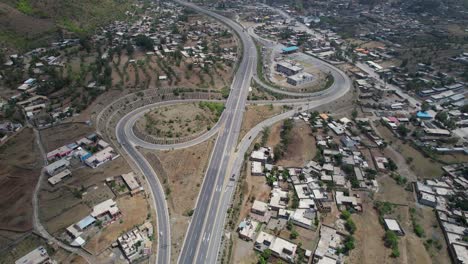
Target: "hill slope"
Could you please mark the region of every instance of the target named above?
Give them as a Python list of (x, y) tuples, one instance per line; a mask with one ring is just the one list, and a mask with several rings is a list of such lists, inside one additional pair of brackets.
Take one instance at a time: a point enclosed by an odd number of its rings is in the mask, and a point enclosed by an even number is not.
[(133, 4), (137, 0), (40, 0), (3, 0), (0, 4), (0, 45), (12, 49), (23, 50), (39, 46), (55, 37), (61, 32), (70, 32), (80, 35), (84, 35), (93, 31), (97, 25), (98, 26), (110, 21), (124, 18), (126, 11), (131, 10)]

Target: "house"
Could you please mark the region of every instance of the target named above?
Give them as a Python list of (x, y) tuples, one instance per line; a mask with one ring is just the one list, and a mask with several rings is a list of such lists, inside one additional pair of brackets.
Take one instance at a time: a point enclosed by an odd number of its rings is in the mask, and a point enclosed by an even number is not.
[(127, 186), (130, 191), (131, 194), (133, 195), (143, 190), (136, 178), (134, 172), (129, 172), (131, 173), (123, 174), (121, 176), (124, 182)]
[(254, 176), (263, 176), (264, 174), (262, 167), (262, 163), (258, 161), (253, 161), (251, 164), (251, 175)]
[(292, 46), (288, 47), (282, 48), (282, 53), (285, 54), (290, 54), (295, 52), (298, 51), (299, 48), (296, 46)]
[(257, 221), (249, 219), (244, 219), (239, 225), (237, 230), (240, 238), (247, 241), (252, 241), (255, 235), (256, 230), (259, 224)]
[(303, 71), (303, 68), (297, 65), (284, 61), (280, 62), (279, 61), (276, 65), (276, 71), (285, 74), (286, 76), (290, 76), (295, 75)]
[[(320, 263), (319, 261), (323, 261), (321, 263), (327, 263), (328, 258), (332, 260), (339, 260), (339, 256), (337, 253), (337, 249), (342, 247), (341, 246), (344, 241), (344, 237), (335, 229), (326, 225), (322, 224), (320, 230), (320, 239), (315, 250), (314, 255), (313, 263)], [(329, 262), (332, 263), (334, 262)]]
[(46, 155), (48, 160), (52, 160), (56, 158), (61, 158), (66, 156), (70, 154), (73, 150), (66, 146), (63, 146), (50, 152)]
[(388, 159), (385, 157), (381, 157), (375, 156), (374, 159), (376, 166), (376, 168), (380, 171), (386, 171), (386, 164), (388, 164)]
[(300, 226), (307, 229), (311, 229), (314, 225), (314, 222), (317, 212), (311, 209), (296, 209), (292, 215), (291, 214), (290, 218), (293, 224)]
[(451, 134), (452, 133), (448, 130), (444, 129), (437, 129), (425, 128), (424, 131), (427, 135), (432, 136), (450, 136)]
[(252, 206), (251, 211), (251, 212), (259, 215), (264, 216), (268, 210), (268, 204), (265, 203), (261, 201), (255, 200)]
[(272, 192), (271, 190), (270, 199), (269, 206), (270, 206), (272, 210), (277, 210), (286, 208), (288, 199), (288, 192), (286, 191), (284, 191), (279, 188), (273, 188)]
[(115, 150), (111, 147), (109, 146), (101, 150), (85, 160), (85, 163), (89, 166), (93, 168), (95, 168), (101, 165), (110, 160), (113, 160), (120, 156), (114, 151)]
[(51, 260), (47, 251), (44, 247), (41, 246), (33, 250), (19, 259), (15, 261), (15, 264), (49, 264), (56, 263), (52, 260)]
[(258, 251), (262, 252), (267, 249), (271, 250), (272, 255), (292, 263), (296, 255), (297, 245), (290, 242), (281, 238), (271, 235), (262, 231), (257, 238), (254, 244), (254, 249)]
[[(144, 234), (140, 228), (134, 228), (134, 229), (126, 233), (119, 237), (118, 237), (117, 241), (124, 255), (128, 260), (131, 263), (135, 262), (140, 259), (149, 256), (151, 253), (152, 243), (148, 236), (150, 234)], [(151, 228), (152, 231), (152, 225)]]
[(250, 158), (251, 161), (255, 161), (260, 162), (264, 165), (267, 161), (269, 157), (270, 159), (272, 155), (271, 150), (271, 148), (262, 147), (257, 150), (252, 151)]
[(262, 231), (261, 231), (257, 237), (254, 244), (254, 249), (259, 251), (262, 252), (270, 247), (273, 242), (275, 238), (274, 236)]
[(73, 240), (70, 244), (73, 246), (80, 246), (84, 244), (85, 242), (83, 238), (81, 238), (81, 236), (86, 229), (96, 222), (95, 218), (91, 216), (87, 216), (75, 224), (72, 225), (66, 228), (66, 232), (68, 233)]
[(120, 211), (115, 201), (111, 199), (109, 199), (105, 201), (94, 206), (92, 211), (91, 214), (92, 217), (97, 218), (107, 215), (111, 216), (111, 218), (113, 218), (119, 215)]
[(306, 84), (312, 82), (314, 78), (315, 77), (311, 74), (304, 72), (305, 73), (301, 73), (290, 76), (287, 77), (287, 83), (294, 86), (298, 86)]
[(360, 202), (358, 198), (353, 196), (346, 196), (343, 192), (339, 191), (336, 191), (335, 196), (336, 203), (339, 208), (340, 208), (340, 206), (350, 207), (358, 211), (360, 211), (362, 210)]
[(46, 172), (51, 176), (53, 176), (56, 172), (66, 168), (70, 166), (70, 161), (69, 161), (66, 159), (61, 159), (57, 161), (50, 164), (45, 167)]
[(436, 116), (432, 114), (428, 111), (420, 111), (418, 112), (417, 112), (416, 116), (421, 119), (430, 120), (434, 118)]
[(48, 182), (53, 186), (64, 180), (64, 179), (72, 176), (71, 171), (67, 169), (66, 169), (48, 179)]
[(276, 237), (270, 247), (272, 254), (273, 255), (289, 262), (290, 262), (294, 261), (296, 254), (297, 245), (290, 242), (284, 239), (277, 237)]
[(398, 235), (402, 236), (405, 234), (403, 230), (399, 224), (395, 219), (390, 219), (386, 218), (385, 220), (384, 218), (384, 223), (387, 230), (390, 230), (394, 232)]

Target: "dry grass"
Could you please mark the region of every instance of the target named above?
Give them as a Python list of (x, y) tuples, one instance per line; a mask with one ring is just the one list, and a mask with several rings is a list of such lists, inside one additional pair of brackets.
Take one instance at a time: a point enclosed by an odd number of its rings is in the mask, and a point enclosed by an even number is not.
[[(406, 144), (394, 136), (394, 134), (386, 127), (380, 124), (377, 128), (379, 134), (385, 139), (389, 142), (391, 142), (391, 147), (396, 151), (403, 157), (405, 161), (410, 158), (413, 160), (408, 166), (416, 175), (417, 178), (424, 179), (429, 179), (441, 176), (443, 172), (441, 167), (444, 166), (438, 162), (425, 157), (422, 153), (414, 148), (408, 143)], [(395, 156), (391, 153), (388, 153), (389, 156)], [(396, 162), (399, 166), (403, 164)]]
[[(285, 166), (290, 167), (302, 167), (308, 161), (313, 159), (316, 153), (316, 147), (315, 138), (309, 125), (303, 121), (298, 121), (294, 123), (294, 126), (291, 132), (291, 141), (286, 150), (282, 159), (276, 162), (277, 165)], [(272, 126), (270, 136), (268, 140), (268, 146), (274, 147), (276, 145), (280, 143), (280, 137), (281, 129), (283, 122), (279, 122)]]
[(12, 138), (4, 145), (0, 147), (0, 227), (3, 229), (24, 232), (32, 229), (32, 195), (40, 173), (41, 165), (41, 161), (39, 151), (35, 143), (33, 130), (29, 128), (24, 128), (16, 137)]
[(205, 132), (212, 128), (218, 120), (219, 117), (217, 112), (214, 112), (202, 107), (197, 103), (190, 103), (186, 104), (179, 104), (167, 106), (155, 109), (146, 114), (136, 121), (136, 125), (142, 132), (162, 138), (167, 137), (175, 138), (182, 137), (186, 137), (191, 135)]
[(42, 130), (40, 133), (45, 151), (48, 152), (70, 143), (72, 143), (82, 137), (94, 132), (94, 128), (90, 126), (84, 124), (78, 123), (65, 123), (53, 127)]
[(282, 106), (264, 105), (250, 105), (246, 107), (246, 108), (239, 136), (239, 142), (248, 132), (248, 131), (261, 122), (269, 118), (278, 114), (282, 111)]

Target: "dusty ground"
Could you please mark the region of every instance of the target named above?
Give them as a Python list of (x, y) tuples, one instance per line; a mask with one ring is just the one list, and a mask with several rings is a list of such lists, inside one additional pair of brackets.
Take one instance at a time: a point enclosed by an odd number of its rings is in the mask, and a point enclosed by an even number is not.
[[(42, 188), (39, 194), (40, 216), (41, 221), (51, 233), (57, 233), (89, 214), (93, 205), (108, 199), (116, 197), (107, 185), (103, 184), (106, 178), (120, 175), (132, 171), (121, 156), (117, 159), (107, 163), (95, 169), (84, 166), (72, 169), (72, 177), (59, 184), (55, 187), (50, 186), (45, 178), (41, 186)], [(74, 195), (74, 191), (84, 187), (86, 193), (81, 200)]]
[(168, 205), (170, 213), (172, 240), (171, 261), (176, 262), (182, 246), (183, 241), (190, 219), (188, 215), (189, 211), (194, 209), (199, 192), (208, 163), (214, 143), (214, 138), (195, 146), (184, 149), (169, 151), (143, 151), (144, 155), (155, 170), (166, 191)]
[(33, 234), (29, 234), (22, 238), (17, 240), (17, 244), (13, 245), (10, 247), (0, 250), (0, 263), (5, 264), (14, 263), (18, 259), (41, 245), (44, 246), (46, 245), (46, 241), (43, 240), (39, 237)]
[(378, 262), (385, 263), (450, 263), (447, 253), (444, 247), (440, 250), (433, 248), (428, 252), (424, 246), (424, 241), (429, 237), (436, 239), (443, 245), (445, 244), (440, 228), (438, 227), (435, 215), (429, 208), (418, 208), (418, 221), (423, 227), (426, 233), (426, 237), (421, 239), (414, 234), (412, 224), (410, 218), (409, 208), (414, 206), (415, 202), (413, 193), (406, 191), (388, 176), (382, 176), (378, 178), (379, 186), (379, 192), (374, 195), (375, 200), (392, 202), (400, 205), (395, 207), (394, 211), (389, 217), (397, 219), (405, 232), (406, 236), (400, 237), (399, 248), (401, 256), (395, 259), (390, 257), (391, 250), (385, 247), (382, 240), (385, 231), (382, 225), (379, 223), (377, 211), (373, 208), (373, 201), (365, 195), (364, 198), (364, 213), (352, 216), (357, 226), (357, 231), (355, 235), (357, 248), (352, 251), (349, 259), (351, 263), (374, 263)]
[(267, 119), (280, 113), (284, 109), (280, 106), (266, 105), (248, 105), (246, 109), (242, 123), (240, 132), (239, 137), (239, 142), (244, 137), (247, 132), (262, 121)]
[(413, 160), (412, 162), (406, 165), (414, 172), (418, 179), (428, 179), (441, 176), (443, 172), (441, 168), (443, 166), (439, 162), (426, 158), (421, 152), (415, 149), (408, 143), (405, 144), (400, 140), (394, 136), (388, 128), (382, 125), (378, 125), (377, 128), (380, 135), (388, 141), (389, 141), (392, 148), (403, 157), (403, 162), (400, 157), (399, 159), (396, 153), (391, 151), (387, 148), (385, 152), (390, 157), (396, 162), (398, 166), (405, 167), (406, 160), (411, 157)]
[(25, 128), (22, 132), (10, 140), (4, 145), (0, 147), (0, 229), (9, 230), (20, 232), (29, 231), (32, 227), (32, 194), (40, 174), (41, 162), (39, 150), (35, 142), (33, 130), (29, 128)]
[(49, 128), (40, 131), (40, 133), (45, 151), (48, 152), (58, 148), (64, 145), (72, 143), (82, 137), (92, 133), (95, 131), (93, 127), (80, 123), (65, 123)]
[(219, 118), (218, 113), (203, 107), (201, 107), (199, 103), (187, 103), (167, 106), (155, 109), (147, 113), (138, 120), (137, 120), (136, 125), (139, 130), (150, 135), (153, 135), (157, 137), (168, 137), (173, 138), (186, 137), (188, 136), (205, 132), (213, 127)]
[(143, 224), (147, 218), (148, 212), (148, 204), (142, 193), (138, 195), (133, 197), (127, 196), (117, 199), (117, 206), (120, 208), (122, 215), (121, 219), (105, 227), (96, 235), (89, 240), (85, 246), (85, 248), (94, 253), (98, 254), (108, 247), (124, 232), (128, 231), (134, 227)]
[[(312, 133), (312, 131), (309, 124), (301, 120), (301, 121), (294, 122), (294, 126), (291, 132), (291, 142), (286, 150), (283, 158), (276, 163), (278, 165), (290, 167), (299, 166), (304, 166), (304, 164), (314, 158), (316, 151), (316, 147), (315, 138)], [(280, 137), (281, 127), (283, 122), (280, 122), (272, 126), (270, 136), (268, 142), (268, 146), (273, 147), (280, 142)]]

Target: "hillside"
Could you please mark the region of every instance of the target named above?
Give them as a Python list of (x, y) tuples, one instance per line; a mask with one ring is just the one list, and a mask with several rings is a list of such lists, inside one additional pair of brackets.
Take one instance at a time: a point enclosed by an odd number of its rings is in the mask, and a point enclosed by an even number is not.
[(35, 0), (3, 0), (0, 4), (0, 46), (15, 50), (24, 50), (40, 46), (62, 34), (72, 33), (78, 35), (85, 35), (93, 31), (96, 27), (112, 20), (124, 18), (126, 10), (131, 10), (132, 5), (137, 0), (43, 0), (39, 1)]

